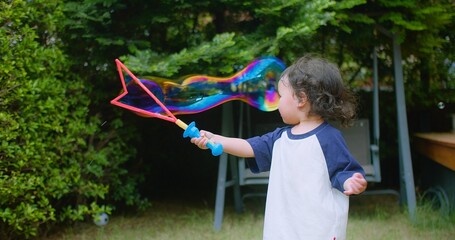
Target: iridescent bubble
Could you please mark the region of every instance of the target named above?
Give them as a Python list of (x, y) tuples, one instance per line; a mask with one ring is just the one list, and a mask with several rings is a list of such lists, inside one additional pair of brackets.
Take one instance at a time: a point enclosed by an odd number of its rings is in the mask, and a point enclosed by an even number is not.
[[(277, 109), (279, 98), (276, 89), (277, 84), (281, 74), (285, 68), (284, 63), (275, 57), (263, 57), (252, 62), (242, 70), (235, 74), (229, 77), (218, 77), (197, 75), (186, 78), (180, 83), (166, 79), (155, 77), (141, 78), (140, 82), (158, 98), (174, 115), (181, 114), (191, 114), (204, 111), (229, 101), (236, 100), (240, 100), (247, 103), (252, 106), (263, 111), (272, 111)], [(119, 100), (121, 102), (132, 107), (144, 110), (152, 113), (165, 114), (165, 112), (135, 81), (131, 81), (131, 78), (125, 78), (126, 86), (128, 93)]]

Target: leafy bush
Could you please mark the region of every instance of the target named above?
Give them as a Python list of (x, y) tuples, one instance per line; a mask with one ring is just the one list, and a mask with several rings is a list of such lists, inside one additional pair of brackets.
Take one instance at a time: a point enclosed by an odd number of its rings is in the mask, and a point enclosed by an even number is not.
[(68, 221), (89, 219), (101, 212), (110, 213), (113, 209), (112, 202), (122, 201), (129, 205), (142, 204), (136, 190), (136, 182), (121, 165), (135, 156), (135, 150), (127, 146), (117, 135), (123, 123), (114, 119), (108, 124), (110, 129), (101, 128), (102, 124), (99, 115), (93, 115), (89, 109), (90, 103), (91, 85), (69, 71), (71, 62), (69, 57), (64, 54), (59, 34), (59, 25), (65, 17), (60, 1), (0, 1), (0, 73), (0, 172), (0, 238), (28, 238), (42, 234), (51, 229), (53, 225)]

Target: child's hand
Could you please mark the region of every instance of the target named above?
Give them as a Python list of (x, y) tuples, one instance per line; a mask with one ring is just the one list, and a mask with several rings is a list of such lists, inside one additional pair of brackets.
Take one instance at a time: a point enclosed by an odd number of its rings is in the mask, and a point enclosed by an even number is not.
[(192, 138), (191, 141), (193, 143), (199, 147), (199, 148), (203, 149), (207, 149), (207, 145), (208, 141), (215, 135), (207, 131), (201, 130), (200, 129), (200, 133), (201, 137), (197, 138)]
[(354, 194), (359, 194), (366, 190), (367, 185), (367, 181), (365, 179), (362, 174), (358, 173), (354, 173), (352, 177), (348, 178), (344, 183), (343, 185), (344, 189), (345, 189), (344, 194), (349, 195), (347, 196)]

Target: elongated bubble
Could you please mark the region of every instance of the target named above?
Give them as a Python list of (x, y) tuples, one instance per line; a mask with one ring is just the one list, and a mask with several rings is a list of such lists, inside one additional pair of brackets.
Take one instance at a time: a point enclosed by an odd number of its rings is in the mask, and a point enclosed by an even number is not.
[[(174, 115), (181, 114), (191, 114), (204, 111), (229, 101), (236, 100), (240, 100), (250, 105), (263, 111), (273, 111), (277, 109), (279, 100), (276, 88), (278, 82), (281, 74), (285, 68), (284, 63), (275, 57), (263, 57), (252, 62), (245, 68), (239, 72), (229, 77), (218, 77), (197, 75), (186, 78), (180, 85), (172, 81), (156, 77), (141, 78), (140, 80)], [(134, 81), (129, 78), (125, 78), (126, 85), (128, 94), (122, 97), (119, 101), (130, 106), (154, 113), (161, 114), (165, 114), (163, 109)]]

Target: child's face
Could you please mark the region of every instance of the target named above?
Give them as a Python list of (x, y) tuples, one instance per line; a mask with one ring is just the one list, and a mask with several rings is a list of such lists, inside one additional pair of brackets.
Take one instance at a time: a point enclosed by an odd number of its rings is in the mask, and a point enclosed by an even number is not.
[(279, 111), (284, 123), (292, 125), (298, 124), (299, 122), (298, 114), (299, 110), (299, 101), (295, 95), (293, 90), (289, 84), (287, 76), (285, 76), (279, 81), (278, 88), (278, 93), (280, 97), (278, 108)]

